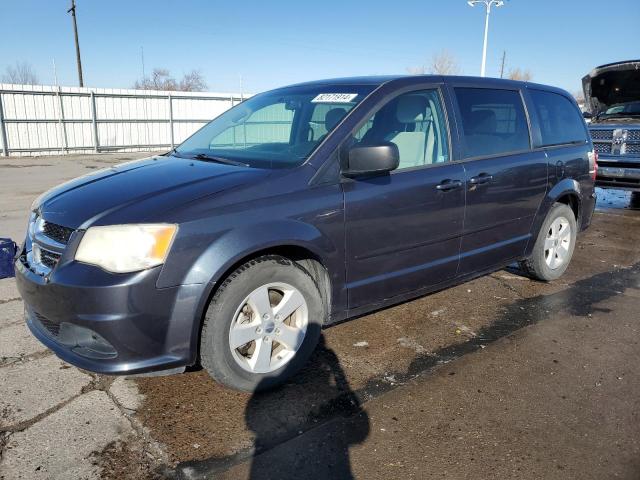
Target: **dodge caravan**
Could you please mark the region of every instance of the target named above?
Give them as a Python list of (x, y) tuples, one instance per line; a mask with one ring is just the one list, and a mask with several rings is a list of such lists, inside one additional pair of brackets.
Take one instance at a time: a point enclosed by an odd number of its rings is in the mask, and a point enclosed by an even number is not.
[(107, 168), (51, 189), (32, 204), (26, 238), (15, 262), (18, 287), (26, 305), (26, 321), (33, 334), (62, 359), (81, 368), (109, 375), (178, 370), (201, 364), (213, 378), (229, 387), (249, 391), (280, 385), (303, 365), (318, 342), (322, 327), (432, 292), (518, 262), (529, 275), (544, 282), (559, 278), (569, 265), (579, 232), (589, 226), (595, 202), (596, 155), (579, 108), (567, 91), (535, 84), (473, 77), (412, 76), (352, 78), (304, 83), (256, 95), (219, 116), (167, 154)]

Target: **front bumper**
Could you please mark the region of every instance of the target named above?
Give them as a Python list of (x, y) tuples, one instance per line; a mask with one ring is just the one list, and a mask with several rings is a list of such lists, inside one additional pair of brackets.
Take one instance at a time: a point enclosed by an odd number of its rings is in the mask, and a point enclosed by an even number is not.
[(637, 158), (637, 161), (622, 161), (601, 156), (600, 160), (603, 164), (599, 166), (596, 181), (596, 186), (607, 188), (617, 188), (640, 191), (640, 157)]
[(156, 283), (162, 266), (130, 274), (111, 274), (95, 267), (74, 262), (59, 266), (47, 277), (36, 274), (27, 267), (23, 257), (19, 257), (15, 264), (17, 286), (25, 303), (26, 322), (33, 334), (62, 359), (76, 366), (93, 372), (109, 374), (130, 374), (169, 369), (190, 365), (196, 362), (198, 331), (205, 285), (187, 285), (158, 289)]

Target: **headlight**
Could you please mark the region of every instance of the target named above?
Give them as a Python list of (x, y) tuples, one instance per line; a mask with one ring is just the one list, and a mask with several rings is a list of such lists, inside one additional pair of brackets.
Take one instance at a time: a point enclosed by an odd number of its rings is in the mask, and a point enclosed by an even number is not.
[(169, 251), (177, 229), (177, 225), (163, 224), (133, 224), (131, 225), (123, 225), (90, 227), (85, 233), (75, 255), (75, 260), (98, 266), (110, 272), (119, 273), (133, 272), (163, 264)]

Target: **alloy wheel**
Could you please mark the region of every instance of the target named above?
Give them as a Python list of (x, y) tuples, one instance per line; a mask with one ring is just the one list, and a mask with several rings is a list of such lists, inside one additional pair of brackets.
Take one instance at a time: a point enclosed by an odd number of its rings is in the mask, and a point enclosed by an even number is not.
[(308, 311), (307, 304), (302, 294), (293, 286), (283, 283), (269, 283), (256, 289), (247, 296), (236, 310), (229, 332), (229, 345), (234, 359), (240, 367), (249, 372), (261, 374), (273, 372), (284, 366), (292, 359), (303, 343), (308, 325)]
[(565, 217), (561, 216), (554, 220), (550, 226), (545, 239), (544, 249), (545, 261), (547, 265), (550, 269), (554, 270), (560, 267), (568, 261), (570, 253), (571, 241), (571, 227), (569, 222)]

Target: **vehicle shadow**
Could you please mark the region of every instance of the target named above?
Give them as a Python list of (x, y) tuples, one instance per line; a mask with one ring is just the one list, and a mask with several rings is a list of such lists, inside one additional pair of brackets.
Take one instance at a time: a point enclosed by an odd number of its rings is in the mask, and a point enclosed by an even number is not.
[[(350, 386), (336, 354), (325, 343), (324, 335), (321, 335), (313, 368), (313, 382), (318, 389), (313, 397), (303, 396), (300, 404), (280, 390), (254, 394), (247, 404), (245, 411), (246, 426), (255, 434), (254, 449), (249, 478), (253, 480), (313, 478), (318, 479), (354, 479), (351, 469), (349, 450), (352, 445), (363, 442), (367, 437), (370, 429), (368, 415), (362, 410), (360, 401)], [(299, 417), (318, 418), (318, 406), (322, 410), (321, 416), (327, 415), (336, 416), (335, 421), (323, 422), (319, 428), (308, 427), (305, 435), (294, 436), (287, 441), (274, 447), (274, 440), (293, 418)], [(319, 406), (314, 402), (333, 397), (331, 402)], [(286, 407), (279, 402), (290, 402)]]

